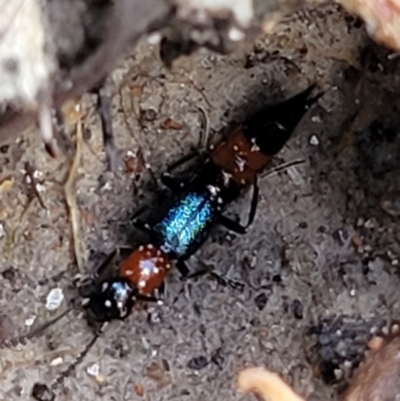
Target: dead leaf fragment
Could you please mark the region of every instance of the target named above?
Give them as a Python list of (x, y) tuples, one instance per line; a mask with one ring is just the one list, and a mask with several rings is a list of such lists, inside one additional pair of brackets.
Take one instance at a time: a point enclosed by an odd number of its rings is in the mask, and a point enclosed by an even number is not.
[(168, 118), (160, 124), (160, 128), (168, 130), (168, 129), (173, 130), (180, 130), (183, 126), (183, 124), (170, 118)]

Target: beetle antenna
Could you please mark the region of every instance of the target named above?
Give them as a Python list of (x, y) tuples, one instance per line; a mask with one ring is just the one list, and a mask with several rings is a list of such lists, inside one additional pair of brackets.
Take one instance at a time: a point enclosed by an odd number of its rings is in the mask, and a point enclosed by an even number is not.
[(102, 328), (100, 328), (94, 335), (85, 347), (80, 353), (74, 361), (62, 372), (55, 379), (50, 386), (39, 382), (35, 383), (32, 389), (31, 394), (33, 398), (39, 401), (48, 400), (55, 400), (55, 391), (64, 381), (68, 377), (72, 374), (77, 366), (83, 361), (86, 356), (90, 351), (102, 333)]
[(60, 320), (68, 314), (75, 308), (69, 307), (64, 311), (57, 316), (50, 320), (42, 324), (38, 327), (31, 330), (31, 331), (24, 335), (7, 340), (0, 344), (0, 348), (8, 348), (15, 347), (20, 344), (25, 344), (27, 340), (30, 340), (41, 335), (45, 331), (51, 326)]

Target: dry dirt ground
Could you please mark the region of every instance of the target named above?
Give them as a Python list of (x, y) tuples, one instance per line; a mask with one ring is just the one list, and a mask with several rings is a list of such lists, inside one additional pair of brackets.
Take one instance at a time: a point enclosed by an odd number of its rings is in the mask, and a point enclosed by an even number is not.
[[(369, 41), (359, 21), (332, 5), (299, 12), (280, 23), (274, 34), (225, 57), (202, 50), (176, 61), (170, 71), (161, 66), (156, 47), (146, 37), (112, 75), (119, 91), (112, 101), (117, 146), (128, 159), (127, 168), (115, 174), (106, 172), (98, 117), (91, 96), (83, 99), (84, 142), (82, 163), (78, 172), (76, 196), (80, 214), (81, 234), (79, 243), (88, 261), (84, 268), (93, 269), (115, 246), (132, 245), (133, 228), (127, 218), (143, 201), (156, 208), (158, 198), (149, 173), (134, 156), (140, 152), (157, 177), (172, 162), (197, 145), (198, 135), (209, 125), (211, 138), (265, 103), (288, 97), (315, 81), (326, 93), (302, 121), (289, 143), (275, 159), (274, 166), (301, 159), (305, 162), (261, 179), (258, 215), (248, 234), (238, 237), (219, 228), (189, 263), (194, 270), (202, 265), (212, 266), (215, 272), (240, 284), (236, 287), (222, 285), (211, 274), (182, 282), (176, 270), (167, 277), (163, 305), (139, 305), (125, 322), (112, 322), (81, 362), (55, 390), (56, 400), (237, 400), (252, 399), (237, 392), (233, 382), (240, 369), (250, 365), (265, 365), (279, 372), (303, 395), (312, 400), (337, 399), (363, 352), (370, 335), (400, 316), (398, 262), (400, 251), (399, 206), (400, 176), (398, 131), (399, 119), (400, 66), (398, 60)], [(54, 160), (47, 155), (37, 135), (28, 132), (14, 144), (0, 149), (1, 180), (0, 191), (1, 250), (0, 333), (2, 341), (24, 334), (63, 311), (75, 293), (73, 278), (77, 271), (71, 250), (71, 230), (61, 186), (70, 165), (64, 157)], [(22, 346), (1, 348), (0, 400), (28, 400), (35, 381), (51, 385), (88, 344), (93, 334), (79, 308)], [(56, 311), (46, 310), (46, 297), (53, 288), (61, 288), (66, 298)], [(27, 163), (32, 167), (44, 208), (26, 178)], [(249, 195), (231, 208), (231, 212), (246, 217)]]

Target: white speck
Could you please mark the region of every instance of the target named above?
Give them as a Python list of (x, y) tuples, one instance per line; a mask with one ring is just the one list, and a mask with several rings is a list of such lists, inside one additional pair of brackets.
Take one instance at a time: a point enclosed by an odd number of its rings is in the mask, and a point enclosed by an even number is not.
[(81, 305), (84, 307), (88, 305), (90, 301), (90, 298), (83, 298), (81, 302)]
[(146, 281), (144, 280), (140, 280), (138, 283), (138, 287), (140, 288), (144, 288), (146, 285)]
[(360, 217), (357, 219), (356, 226), (359, 227), (360, 227), (364, 225), (364, 219)]
[(36, 320), (36, 316), (32, 316), (28, 318), (25, 321), (25, 325), (28, 327), (32, 326), (35, 320)]
[(370, 330), (370, 334), (373, 335), (374, 335), (379, 331), (377, 327), (373, 326)]
[(112, 185), (111, 181), (107, 181), (102, 188), (103, 190), (108, 191), (112, 189)]
[(236, 156), (235, 159), (236, 164), (240, 172), (243, 172), (245, 170), (246, 164), (246, 160), (245, 160), (238, 156)]
[(106, 300), (104, 303), (104, 305), (108, 308), (109, 308), (113, 305), (112, 304), (110, 300)]
[(152, 248), (153, 250), (153, 245), (152, 244), (148, 244), (147, 247), (147, 249), (151, 250)]
[(354, 297), (356, 293), (355, 289), (351, 289), (350, 292), (350, 296), (353, 297)]
[(301, 174), (297, 168), (296, 167), (292, 167), (287, 169), (287, 173), (295, 185), (299, 186), (303, 184), (304, 183), (304, 179), (303, 179)]
[(50, 362), (50, 366), (57, 366), (63, 363), (63, 359), (62, 357), (58, 357), (54, 359)]
[(372, 250), (372, 246), (368, 244), (364, 246), (364, 252), (371, 252)]
[(322, 121), (320, 117), (321, 116), (315, 115), (317, 116), (313, 116), (311, 119), (312, 122), (317, 123), (321, 123)]
[(0, 239), (4, 237), (5, 236), (5, 232), (3, 224), (0, 223)]
[(39, 193), (43, 193), (45, 189), (45, 186), (41, 184), (36, 184), (36, 188)]
[(393, 266), (398, 266), (399, 264), (399, 263), (398, 259), (393, 259), (391, 263)]
[(101, 291), (104, 292), (106, 291), (109, 285), (107, 282), (104, 282), (102, 285)]
[(336, 379), (339, 380), (343, 378), (343, 371), (340, 369), (334, 369), (334, 374)]
[(387, 57), (388, 60), (392, 60), (398, 58), (400, 56), (400, 52), (396, 52), (389, 54)]
[(151, 165), (149, 163), (145, 163), (145, 167), (147, 170), (151, 170)]
[(39, 171), (40, 170), (36, 170), (33, 172), (33, 176), (35, 179), (39, 179), (43, 178), (43, 172)]
[(146, 337), (141, 337), (141, 341), (144, 348), (147, 350), (151, 348), (151, 346), (148, 341)]
[(368, 219), (364, 224), (364, 227), (370, 229), (374, 228), (375, 226), (376, 228), (376, 222), (374, 218), (372, 218)]
[(311, 136), (309, 140), (309, 144), (313, 146), (318, 146), (319, 144), (319, 140), (318, 138), (315, 134)]
[(260, 149), (256, 143), (256, 138), (252, 138), (251, 141), (253, 145), (252, 144), (251, 152), (256, 152), (260, 150)]
[(160, 42), (161, 38), (161, 37), (160, 33), (156, 32), (148, 36), (148, 43), (152, 45), (156, 45)]
[(228, 35), (229, 39), (232, 41), (237, 42), (243, 40), (244, 36), (245, 37), (244, 33), (240, 30), (234, 27), (233, 27), (229, 30)]
[(218, 188), (212, 185), (208, 185), (207, 188), (209, 192), (210, 192), (212, 196), (217, 196), (218, 190)]
[(96, 363), (95, 363), (88, 367), (87, 366), (87, 370), (86, 370), (89, 375), (95, 377), (99, 375), (100, 371), (99, 365)]
[(64, 298), (64, 295), (62, 289), (58, 288), (53, 288), (49, 293), (46, 299), (46, 309), (50, 310), (54, 310), (58, 309), (62, 302)]

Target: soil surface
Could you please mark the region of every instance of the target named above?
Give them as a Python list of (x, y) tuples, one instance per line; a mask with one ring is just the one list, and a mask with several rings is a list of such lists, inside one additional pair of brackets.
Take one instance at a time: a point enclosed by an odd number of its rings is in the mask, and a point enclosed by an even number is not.
[[(203, 50), (176, 60), (169, 70), (161, 64), (153, 37), (144, 38), (113, 74), (116, 92), (113, 101), (114, 130), (125, 168), (115, 173), (107, 172), (95, 99), (87, 95), (82, 100), (83, 145), (81, 163), (76, 176), (76, 201), (78, 206), (80, 229), (78, 244), (85, 258), (84, 270), (91, 271), (117, 246), (135, 246), (135, 231), (128, 218), (143, 203), (156, 208), (166, 194), (153, 182), (171, 163), (198, 146), (199, 135), (208, 130), (211, 141), (260, 106), (288, 97), (315, 82), (325, 93), (303, 120), (289, 142), (274, 160), (274, 167), (288, 162), (303, 161), (260, 180), (260, 200), (256, 220), (246, 235), (238, 236), (219, 227), (189, 263), (192, 270), (206, 266), (237, 285), (225, 285), (210, 274), (182, 282), (176, 269), (166, 279), (163, 305), (139, 304), (125, 322), (111, 322), (87, 354), (59, 385), (54, 385), (56, 400), (229, 400), (252, 399), (237, 392), (233, 382), (239, 371), (249, 365), (263, 365), (280, 372), (295, 389), (310, 400), (337, 399), (363, 356), (369, 337), (399, 317), (399, 307), (400, 203), (399, 122), (400, 61), (368, 40), (360, 21), (346, 14), (337, 6), (331, 5), (301, 11), (280, 22), (272, 35), (240, 48), (226, 57)], [(0, 339), (3, 343), (29, 332), (64, 311), (76, 296), (74, 278), (78, 272), (73, 252), (71, 226), (63, 189), (71, 162), (69, 157), (50, 158), (33, 128), (12, 145), (0, 148), (0, 246), (1, 250)], [(18, 346), (7, 344), (0, 351), (0, 400), (28, 400), (36, 381), (51, 386), (93, 339), (93, 332), (77, 306), (67, 316)], [(66, 299), (54, 311), (45, 306), (47, 295), (58, 287)], [(229, 212), (245, 220), (250, 200), (250, 193), (231, 207)]]

